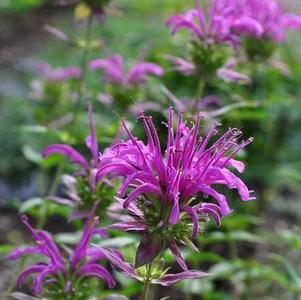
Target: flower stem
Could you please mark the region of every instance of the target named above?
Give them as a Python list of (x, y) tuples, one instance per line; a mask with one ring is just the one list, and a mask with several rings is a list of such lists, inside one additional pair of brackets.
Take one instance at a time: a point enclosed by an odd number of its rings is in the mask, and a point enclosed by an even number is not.
[(152, 262), (147, 265), (147, 274), (144, 284), (143, 292), (141, 298), (141, 300), (149, 300), (148, 297), (149, 290), (150, 288), (151, 280), (151, 276)]
[(74, 126), (79, 108), (82, 102), (84, 91), (84, 87), (87, 71), (87, 65), (90, 52), (90, 44), (92, 32), (93, 14), (91, 13), (87, 20), (85, 33), (84, 44), (80, 65), (81, 75), (80, 81), (77, 90), (77, 98), (74, 107), (73, 114), (72, 127)]
[[(88, 60), (90, 52), (90, 44), (92, 32), (93, 14), (91, 14), (87, 20), (84, 40), (84, 46), (82, 54), (80, 66), (81, 72), (81, 78), (77, 90), (77, 98), (73, 108), (71, 124), (70, 125), (70, 135), (74, 132), (78, 113), (83, 98), (85, 81), (86, 77)], [(60, 180), (59, 180), (64, 170), (65, 161), (63, 161), (58, 165), (57, 170), (49, 191), (47, 195), (53, 195), (56, 191)], [(38, 228), (43, 228), (45, 224), (46, 220), (47, 210), (47, 203), (43, 203), (41, 210), (41, 215), (40, 219), (38, 223)]]

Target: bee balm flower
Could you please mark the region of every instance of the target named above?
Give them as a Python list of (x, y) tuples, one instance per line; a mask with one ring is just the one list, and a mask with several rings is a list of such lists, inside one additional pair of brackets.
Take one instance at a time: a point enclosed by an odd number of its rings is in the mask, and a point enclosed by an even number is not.
[(262, 36), (263, 30), (259, 22), (257, 22), (255, 18), (242, 14), (242, 9), (237, 4), (237, 0), (216, 0), (208, 1), (208, 10), (203, 9), (199, 0), (196, 0), (196, 9), (190, 9), (185, 14), (172, 16), (167, 20), (166, 25), (172, 28), (172, 34), (176, 33), (181, 29), (188, 29), (193, 35), (193, 37), (200, 40), (206, 44), (210, 45), (211, 44), (230, 43), (236, 48), (239, 43), (239, 36), (249, 34), (257, 36)]
[(140, 87), (144, 85), (147, 81), (147, 76), (159, 77), (163, 76), (164, 72), (163, 68), (156, 64), (151, 62), (139, 61), (131, 67), (127, 72), (124, 65), (124, 61), (121, 55), (117, 54), (114, 54), (104, 59), (97, 59), (90, 62), (89, 67), (92, 71), (100, 69), (103, 70), (103, 78), (107, 85), (106, 87), (108, 92), (99, 96), (100, 101), (106, 105), (112, 106), (113, 102), (115, 107), (119, 107), (123, 111), (129, 108), (129, 106), (133, 103), (129, 100), (133, 98), (138, 101), (141, 96), (140, 91)]
[[(286, 40), (286, 29), (294, 29), (301, 32), (301, 17), (295, 14), (287, 14), (282, 10), (281, 5), (274, 0), (246, 0), (242, 5), (244, 10), (244, 14), (256, 20), (262, 26), (263, 30), (262, 38), (269, 38), (277, 42), (282, 42)], [(250, 32), (249, 35), (255, 36)], [(258, 36), (254, 37), (258, 38)]]
[[(164, 246), (168, 246), (182, 267), (187, 270), (178, 250), (176, 242), (183, 241), (189, 242), (190, 236), (194, 238), (198, 235), (200, 220), (207, 216), (211, 217), (220, 225), (221, 218), (231, 213), (226, 196), (218, 192), (213, 186), (218, 185), (224, 185), (230, 189), (237, 189), (241, 199), (245, 201), (254, 199), (244, 182), (228, 168), (233, 168), (240, 172), (244, 171), (243, 163), (234, 159), (235, 155), (253, 140), (238, 142), (242, 132), (237, 129), (230, 129), (215, 142), (210, 141), (217, 132), (216, 128), (212, 128), (205, 137), (198, 137), (201, 116), (200, 115), (191, 129), (182, 119), (182, 113), (178, 117), (177, 128), (174, 133), (174, 117), (172, 109), (170, 109), (167, 127), (167, 144), (163, 153), (153, 121), (143, 113), (139, 114), (147, 135), (147, 145), (133, 136), (123, 121), (123, 125), (128, 135), (128, 140), (115, 144), (101, 156), (98, 172), (95, 179), (100, 180), (105, 176), (125, 178), (119, 190), (118, 195), (123, 206), (131, 212), (132, 219), (112, 226), (117, 229), (140, 231), (144, 233), (136, 258), (136, 265), (143, 265), (158, 255)], [(152, 245), (153, 249), (149, 249), (147, 245)]]

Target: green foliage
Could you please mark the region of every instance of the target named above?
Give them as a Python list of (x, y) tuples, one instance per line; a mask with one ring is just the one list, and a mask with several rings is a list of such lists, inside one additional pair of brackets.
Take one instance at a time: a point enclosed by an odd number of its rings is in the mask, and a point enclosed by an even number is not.
[(28, 11), (29, 10), (36, 8), (40, 6), (44, 3), (44, 0), (2, 0), (0, 4), (0, 14), (3, 13), (9, 12), (12, 13), (24, 13)]

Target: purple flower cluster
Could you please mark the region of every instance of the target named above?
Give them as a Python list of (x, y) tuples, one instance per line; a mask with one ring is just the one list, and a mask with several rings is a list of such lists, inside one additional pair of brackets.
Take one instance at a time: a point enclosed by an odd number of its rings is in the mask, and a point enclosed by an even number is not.
[[(253, 140), (238, 142), (242, 132), (237, 129), (230, 129), (214, 142), (210, 141), (217, 132), (216, 127), (212, 128), (205, 137), (198, 137), (201, 116), (199, 115), (193, 127), (189, 128), (179, 113), (176, 132), (174, 132), (174, 112), (170, 108), (167, 129), (167, 144), (163, 155), (157, 132), (151, 118), (142, 113), (140, 114), (147, 136), (147, 145), (133, 136), (123, 120), (123, 126), (128, 135), (129, 140), (114, 144), (111, 148), (107, 149), (101, 157), (96, 180), (101, 180), (104, 176), (125, 178), (118, 192), (123, 207), (128, 209), (133, 217), (129, 220), (112, 226), (114, 229), (141, 231), (147, 233), (144, 238), (146, 243), (150, 242), (150, 235), (154, 230), (164, 234), (163, 241), (154, 251), (155, 256), (161, 251), (166, 239), (169, 247), (182, 267), (187, 270), (185, 263), (180, 256), (176, 243), (189, 235), (196, 239), (199, 229), (199, 220), (211, 216), (219, 226), (222, 217), (231, 213), (226, 196), (218, 192), (213, 186), (218, 185), (224, 185), (230, 189), (237, 189), (241, 199), (245, 201), (256, 199), (250, 195), (249, 190), (242, 180), (229, 170), (229, 167), (236, 169), (240, 173), (244, 171), (243, 163), (234, 159), (235, 155)], [(216, 203), (206, 200), (209, 195), (216, 201)], [(204, 195), (203, 199), (199, 198)]]
[(200, 0), (196, 0), (196, 9), (189, 9), (186, 13), (172, 16), (167, 20), (166, 25), (172, 28), (172, 34), (176, 33), (181, 29), (187, 29), (196, 37), (209, 45), (213, 44), (230, 43), (235, 48), (237, 48), (239, 44), (239, 37), (245, 35), (254, 35), (258, 37), (262, 35), (263, 30), (260, 24), (256, 19), (241, 13), (243, 8), (238, 6), (238, 0), (213, 0), (208, 2), (208, 9), (203, 9)]
[(9, 254), (9, 259), (15, 260), (21, 256), (29, 254), (39, 255), (47, 259), (28, 266), (19, 276), (17, 282), (19, 288), (31, 275), (36, 274), (32, 282), (32, 290), (34, 294), (49, 293), (61, 293), (62, 300), (64, 294), (73, 295), (82, 290), (82, 285), (85, 281), (85, 279), (96, 278), (103, 280), (108, 284), (109, 288), (114, 288), (115, 282), (110, 272), (101, 265), (100, 261), (106, 259), (114, 266), (117, 260), (121, 264), (123, 260), (121, 254), (117, 251), (113, 249), (90, 247), (89, 242), (93, 236), (98, 235), (105, 238), (107, 234), (105, 230), (96, 228), (98, 221), (94, 216), (97, 203), (96, 202), (88, 217), (84, 227), (82, 236), (74, 251), (69, 254), (66, 259), (48, 232), (42, 231), (37, 231), (30, 225), (26, 216), (21, 217), (22, 222), (29, 230), (36, 245), (32, 247), (27, 247), (23, 249), (16, 249)]
[(81, 72), (79, 68), (74, 67), (70, 67), (53, 69), (47, 64), (45, 63), (40, 63), (37, 68), (39, 73), (40, 73), (44, 80), (50, 81), (53, 82), (63, 82), (68, 80), (71, 78), (81, 78)]
[[(301, 32), (301, 17), (297, 15), (293, 14), (286, 14), (281, 7), (281, 5), (274, 0), (246, 0), (240, 5), (243, 9), (243, 14), (255, 20), (259, 23), (262, 28), (262, 37), (271, 39), (277, 42), (282, 42), (286, 40), (286, 29), (293, 29)], [(249, 35), (254, 36), (253, 32), (249, 32)]]
[(146, 76), (151, 75), (159, 77), (163, 76), (164, 71), (161, 67), (156, 64), (148, 62), (138, 62), (126, 73), (123, 59), (121, 55), (117, 54), (114, 54), (105, 59), (97, 59), (90, 62), (89, 67), (92, 71), (99, 69), (105, 70), (103, 76), (104, 80), (112, 84), (117, 85), (122, 87), (135, 86), (142, 84), (146, 82)]

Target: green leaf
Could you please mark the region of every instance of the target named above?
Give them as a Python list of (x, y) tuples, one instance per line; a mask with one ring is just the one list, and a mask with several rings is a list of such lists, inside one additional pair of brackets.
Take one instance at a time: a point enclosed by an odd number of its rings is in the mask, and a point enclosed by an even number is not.
[(80, 239), (82, 235), (82, 232), (73, 232), (71, 233), (62, 233), (55, 235), (55, 240), (60, 243), (73, 245), (77, 244), (77, 243)]
[(122, 295), (113, 294), (115, 295), (109, 295), (105, 297), (100, 298), (97, 300), (128, 300), (130, 299)]
[(14, 248), (15, 250), (15, 246), (7, 244), (3, 245), (0, 245), (0, 253), (3, 254), (7, 254), (13, 250)]
[(258, 236), (254, 234), (244, 231), (233, 231), (235, 232), (230, 232), (228, 236), (230, 240), (239, 241), (249, 242), (254, 243), (263, 243), (263, 240)]
[(40, 153), (40, 152), (35, 151), (32, 147), (28, 145), (24, 145), (22, 148), (22, 151), (25, 157), (30, 161), (39, 165), (42, 161), (43, 159)]
[(98, 243), (96, 243), (97, 246), (106, 247), (124, 247), (137, 242), (137, 239), (133, 237), (115, 237), (117, 238), (113, 238), (102, 240)]
[(21, 126), (20, 128), (23, 132), (34, 133), (48, 133), (49, 131), (49, 129), (48, 128), (44, 126), (30, 125), (24, 125), (26, 126)]
[(24, 12), (26, 11), (37, 7), (43, 3), (43, 0), (7, 0), (3, 1), (0, 1), (0, 10), (2, 10), (10, 12)]
[(29, 211), (34, 208), (41, 205), (43, 201), (43, 199), (38, 197), (33, 197), (35, 198), (30, 198), (26, 200), (26, 201), (22, 203), (19, 209), (20, 214), (21, 213), (24, 213)]
[(40, 299), (35, 297), (19, 292), (13, 292), (15, 293), (12, 293), (8, 296), (12, 299), (19, 300), (38, 300)]

